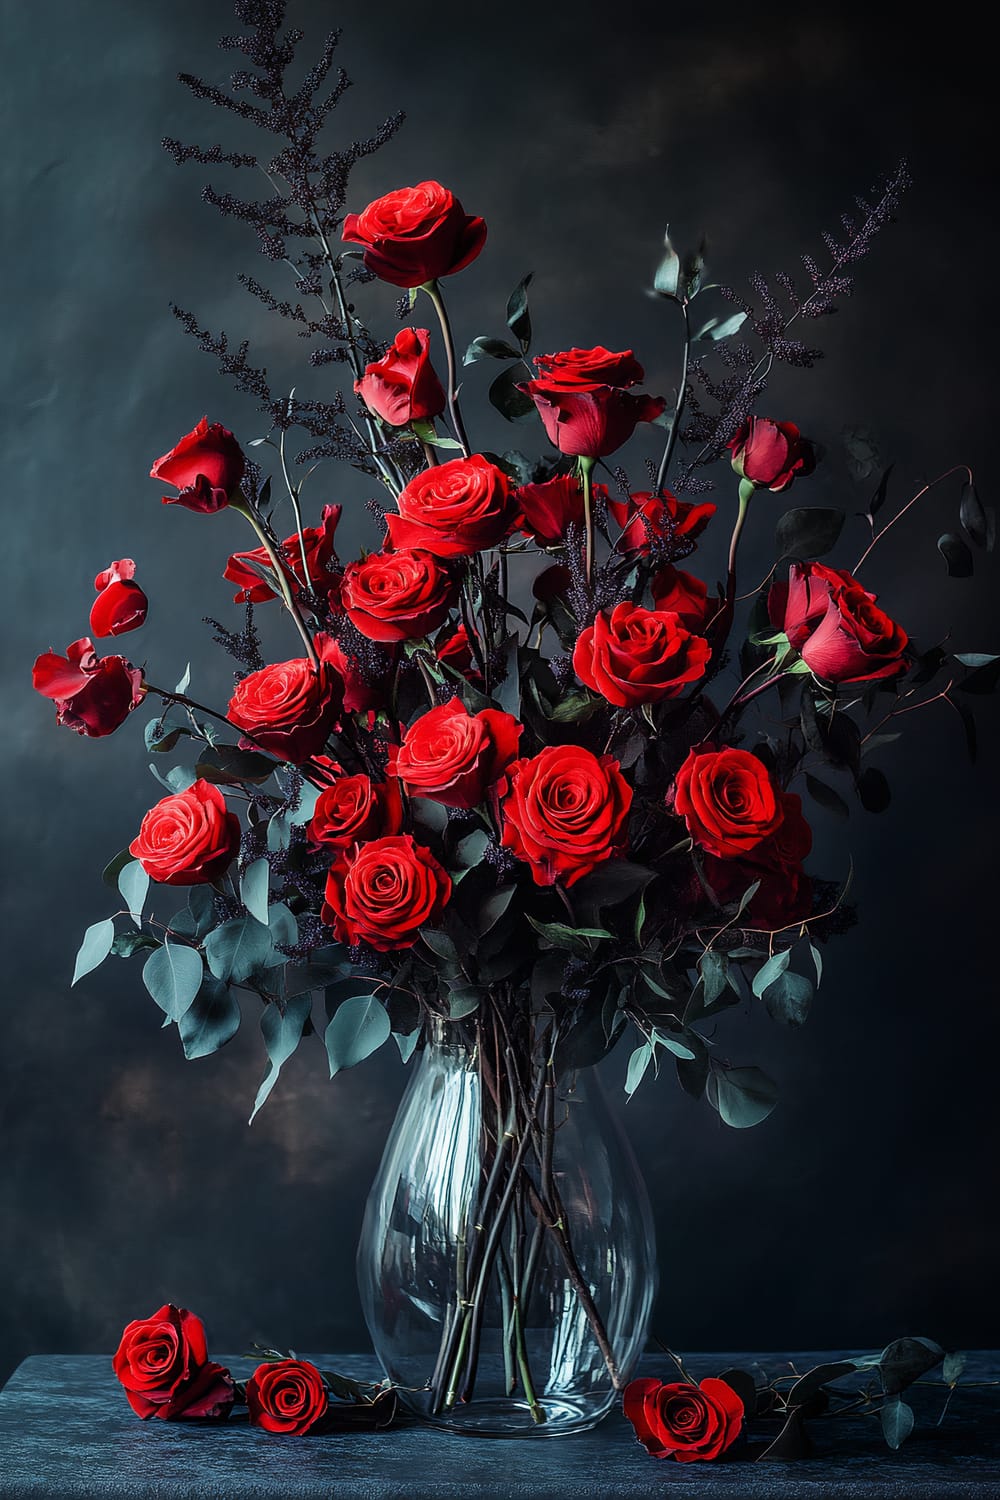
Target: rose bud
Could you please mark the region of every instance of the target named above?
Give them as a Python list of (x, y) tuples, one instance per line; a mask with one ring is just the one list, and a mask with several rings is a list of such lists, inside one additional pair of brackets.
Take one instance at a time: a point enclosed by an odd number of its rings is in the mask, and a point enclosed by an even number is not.
[(627, 841), (627, 820), (633, 792), (621, 774), (619, 763), (610, 756), (599, 757), (576, 745), (548, 746), (533, 758), (516, 761), (509, 767), (501, 789), (504, 827), (502, 845), (530, 866), (535, 885), (551, 885), (558, 881), (570, 886), (606, 860), (624, 852)]
[(637, 423), (653, 421), (662, 414), (666, 404), (664, 398), (629, 395), (625, 389), (643, 379), (644, 371), (630, 350), (615, 353), (600, 346), (590, 350), (577, 349), (537, 357), (534, 362), (541, 375), (517, 387), (533, 399), (550, 441), (565, 455), (595, 458), (608, 455), (624, 444), (631, 436)]
[(422, 471), (407, 483), (397, 499), (398, 514), (388, 513), (387, 518), (391, 547), (423, 549), (442, 559), (469, 555), (495, 546), (510, 532), (514, 513), (506, 474), (479, 454), (466, 458), (458, 458)]
[(344, 571), (341, 598), (346, 615), (361, 634), (375, 641), (391, 643), (422, 637), (437, 629), (448, 615), (456, 593), (456, 585), (443, 566), (428, 552), (402, 548), (373, 555), (347, 566)]
[(716, 506), (710, 502), (694, 503), (680, 501), (666, 490), (661, 497), (645, 491), (631, 494), (628, 501), (609, 499), (608, 506), (609, 517), (623, 530), (615, 545), (619, 552), (648, 555), (651, 550), (676, 549), (675, 556), (693, 551), (693, 542), (702, 533), (716, 511)]
[(821, 680), (835, 684), (881, 680), (898, 675), (907, 669), (908, 636), (905, 631), (876, 605), (876, 596), (869, 593), (846, 571), (831, 569), (817, 563), (792, 563), (788, 583), (773, 584), (767, 604), (771, 621), (783, 630), (810, 670)]
[(320, 793), (307, 829), (308, 836), (314, 844), (334, 848), (344, 848), (379, 837), (398, 834), (402, 826), (402, 802), (397, 781), (390, 779), (376, 785), (366, 774), (340, 775)]
[(674, 612), (682, 625), (693, 632), (700, 633), (713, 609), (708, 603), (707, 584), (690, 573), (667, 564), (656, 572), (650, 581), (650, 587), (656, 610)]
[(788, 488), (797, 476), (806, 476), (814, 470), (816, 461), (813, 445), (803, 437), (794, 423), (777, 423), (767, 419), (750, 416), (728, 443), (733, 470), (756, 488), (765, 488), (773, 492), (781, 492)]
[(574, 670), (585, 685), (617, 707), (633, 708), (678, 696), (686, 686), (703, 678), (712, 651), (706, 640), (682, 627), (677, 615), (623, 602), (610, 611), (599, 611), (593, 624), (580, 634), (573, 655)]
[(652, 1456), (659, 1458), (673, 1457), (682, 1462), (715, 1459), (734, 1443), (742, 1428), (744, 1417), (744, 1402), (724, 1380), (708, 1377), (697, 1385), (689, 1381), (666, 1383), (647, 1377), (629, 1382), (623, 1394), (623, 1412), (635, 1431), (638, 1440)]
[(129, 846), (129, 851), (153, 880), (166, 885), (190, 886), (213, 883), (223, 875), (239, 851), (241, 834), (238, 817), (228, 810), (223, 793), (217, 786), (199, 778), (183, 792), (164, 797), (144, 815), (138, 835)]
[(89, 737), (103, 737), (115, 731), (144, 698), (143, 674), (123, 657), (116, 655), (98, 659), (89, 637), (69, 644), (65, 658), (49, 651), (35, 660), (32, 679), (34, 688), (56, 704), (58, 723)]
[(163, 504), (180, 504), (191, 510), (202, 513), (214, 513), (227, 505), (237, 494), (245, 471), (245, 457), (233, 434), (218, 423), (210, 424), (204, 416), (198, 426), (179, 441), (173, 449), (155, 462), (149, 476), (175, 487), (180, 492), (174, 497), (163, 496)]
[(739, 858), (746, 855), (778, 830), (784, 814), (782, 794), (764, 763), (750, 752), (735, 748), (716, 749), (714, 745), (706, 744), (692, 748), (676, 775), (672, 801), (674, 812), (684, 819), (688, 832), (697, 846), (721, 859)]
[(246, 1398), (251, 1424), (273, 1433), (297, 1435), (308, 1433), (328, 1414), (329, 1402), (327, 1387), (318, 1368), (309, 1361), (289, 1359), (265, 1363), (259, 1366), (247, 1382)]
[(435, 652), (439, 663), (464, 677), (468, 681), (478, 686), (482, 686), (482, 678), (477, 668), (471, 641), (465, 625), (461, 623), (454, 631), (444, 632), (435, 641)]
[(488, 230), (483, 219), (466, 215), (457, 197), (435, 181), (425, 181), (414, 187), (401, 188), (373, 201), (359, 214), (346, 215), (342, 232), (342, 240), (364, 245), (364, 264), (379, 278), (401, 288), (414, 288), (464, 269), (482, 252)]
[(517, 755), (522, 727), (512, 715), (490, 708), (471, 715), (458, 697), (423, 714), (406, 730), (401, 745), (390, 747), (389, 768), (411, 796), (425, 797), (452, 807), (470, 809), (484, 803), (487, 792)]
[[(335, 557), (335, 535), (342, 513), (341, 505), (325, 505), (319, 527), (303, 527), (301, 542), (297, 531), (281, 543), (279, 554), (298, 583), (322, 595), (334, 582), (329, 566)], [(265, 548), (259, 548), (231, 555), (222, 576), (240, 587), (233, 602), (263, 603), (278, 596), (275, 591), (249, 563), (256, 563), (273, 572), (273, 567)], [(303, 578), (303, 543), (308, 576)]]
[(428, 849), (416, 843), (411, 835), (382, 837), (343, 852), (329, 869), (321, 918), (332, 929), (338, 941), (353, 945), (364, 942), (381, 952), (389, 952), (414, 945), (423, 926), (436, 926), (453, 889), (447, 873)]
[(133, 559), (122, 559), (112, 563), (94, 579), (98, 596), (91, 608), (90, 625), (93, 635), (99, 637), (116, 636), (140, 627), (146, 619), (148, 602), (145, 592), (133, 581), (136, 568)]
[(339, 713), (342, 692), (340, 680), (332, 666), (321, 659), (317, 670), (306, 657), (267, 666), (246, 676), (236, 685), (227, 710), (227, 718), (247, 736), (251, 747), (262, 749), (281, 760), (300, 766), (322, 751)]
[(113, 1359), (113, 1369), (133, 1410), (144, 1420), (154, 1416), (162, 1420), (226, 1418), (229, 1414), (235, 1395), (234, 1383), (227, 1369), (209, 1361), (203, 1322), (187, 1310), (167, 1303), (149, 1318), (128, 1323)]
[(446, 394), (429, 358), (430, 332), (426, 329), (403, 328), (397, 335), (392, 345), (382, 359), (367, 366), (363, 377), (355, 382), (355, 392), (373, 414), (391, 426), (402, 427), (414, 422), (433, 420), (445, 410)]

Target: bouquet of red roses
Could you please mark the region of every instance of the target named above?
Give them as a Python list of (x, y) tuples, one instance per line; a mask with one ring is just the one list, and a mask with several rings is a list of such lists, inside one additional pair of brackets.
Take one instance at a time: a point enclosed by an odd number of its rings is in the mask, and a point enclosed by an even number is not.
[[(443, 287), (485, 252), (487, 225), (435, 180), (396, 190), (348, 213), (348, 169), (397, 125), (346, 151), (323, 154), (316, 139), (336, 92), (317, 105), (335, 37), (301, 93), (284, 86), (291, 45), (279, 35), (283, 6), (239, 4), (250, 31), (235, 41), (257, 72), (237, 75), (232, 93), (187, 78), (196, 93), (254, 120), (281, 138), (266, 167), (274, 193), (260, 204), (207, 189), (211, 202), (254, 223), (267, 261), (291, 265), (300, 301), (290, 304), (249, 276), (243, 283), (312, 345), (311, 364), (347, 374), (333, 396), (275, 395), (247, 351), (179, 316), (269, 417), (267, 435), (245, 442), (205, 418), (152, 465), (151, 475), (211, 547), (227, 522), (250, 527), (249, 545), (219, 561), (245, 619), (216, 633), (237, 664), (229, 703), (202, 704), (186, 671), (175, 687), (94, 642), (141, 628), (148, 608), (139, 565), (121, 558), (97, 573), (89, 635), (36, 660), (34, 686), (55, 703), (58, 722), (85, 736), (106, 736), (143, 708), (145, 746), (163, 793), (104, 876), (121, 893), (121, 910), (88, 929), (77, 959), (76, 980), (113, 954), (140, 958), (144, 985), (194, 1059), (229, 1042), (248, 1006), (259, 1021), (269, 1062), (254, 1114), (302, 1037), (321, 1032), (333, 1075), (395, 1038), (405, 1059), (434, 1025), (466, 1035), (495, 1118), (485, 1124), (475, 1226), (525, 1203), (558, 1237), (561, 1214), (545, 1164), (555, 1128), (545, 1093), (628, 1038), (627, 1092), (664, 1060), (733, 1127), (756, 1124), (774, 1108), (775, 1086), (757, 1067), (734, 1066), (719, 1046), (716, 1017), (752, 997), (780, 1024), (802, 1024), (822, 975), (821, 943), (846, 922), (845, 885), (806, 873), (812, 835), (801, 797), (847, 812), (824, 766), (872, 812), (888, 801), (886, 777), (869, 760), (895, 718), (938, 700), (970, 718), (954, 688), (995, 680), (998, 658), (919, 647), (874, 592), (868, 554), (889, 526), (876, 519), (888, 492), (885, 472), (851, 546), (842, 510), (797, 505), (776, 515), (774, 496), (805, 493), (819, 454), (792, 422), (755, 414), (775, 359), (806, 366), (817, 353), (792, 337), (796, 318), (828, 313), (906, 184), (901, 168), (830, 250), (827, 270), (805, 257), (808, 290), (782, 277), (788, 311), (767, 282), (696, 318), (706, 296), (704, 254), (665, 247), (651, 290), (684, 323), (683, 365), (671, 400), (643, 391), (644, 368), (631, 348), (534, 351), (527, 276), (507, 301), (504, 333), (467, 342), (463, 385)], [(371, 550), (343, 557), (336, 538), (342, 505), (312, 503), (338, 459), (372, 478)], [(472, 1382), (477, 1312), (462, 1312), (444, 1336), (432, 1408), (446, 1411)], [(525, 451), (482, 452), (471, 415), (479, 370), (493, 363), (490, 403), (526, 431)], [(971, 572), (970, 542), (992, 547), (993, 525), (965, 471), (959, 530), (939, 543), (953, 573)], [(775, 565), (762, 584), (739, 576), (739, 546), (746, 524), (776, 525)], [(385, 284), (405, 292), (396, 336), (372, 332), (355, 302)], [(718, 583), (690, 560), (709, 525), (728, 535), (728, 563)], [(289, 621), (285, 657), (265, 661), (254, 612), (277, 607)], [(245, 167), (257, 159), (167, 143), (175, 156)], [(490, 1266), (490, 1232), (469, 1245), (465, 1275)], [(704, 471), (722, 458), (732, 465), (717, 501)], [(585, 1311), (605, 1347), (599, 1308)]]

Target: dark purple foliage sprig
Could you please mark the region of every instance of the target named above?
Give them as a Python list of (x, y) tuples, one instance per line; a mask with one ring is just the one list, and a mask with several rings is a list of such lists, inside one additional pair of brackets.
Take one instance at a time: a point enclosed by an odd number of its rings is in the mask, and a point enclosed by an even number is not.
[[(245, 289), (273, 314), (294, 325), (299, 336), (316, 344), (310, 364), (349, 363), (354, 377), (383, 351), (346, 300), (346, 288), (371, 275), (336, 248), (353, 166), (388, 142), (402, 123), (401, 113), (386, 119), (369, 137), (329, 150), (322, 139), (325, 125), (351, 83), (345, 71), (333, 67), (341, 33), (335, 29), (326, 36), (317, 59), (295, 87), (288, 78), (303, 32), (286, 24), (286, 0), (237, 0), (235, 12), (246, 31), (221, 38), (220, 47), (245, 58), (224, 87), (187, 73), (179, 77), (192, 94), (273, 138), (264, 155), (165, 139), (163, 145), (178, 165), (188, 162), (237, 168), (243, 183), (247, 169), (258, 171), (266, 190), (258, 196), (205, 184), (202, 196), (222, 214), (249, 225), (265, 262), (285, 264), (296, 278), (295, 301), (273, 291), (263, 279), (243, 273), (238, 279)], [(275, 427), (303, 427), (314, 440), (299, 460), (335, 459), (374, 475), (379, 469), (368, 443), (359, 435), (340, 393), (321, 402), (298, 395), (293, 405), (272, 389), (266, 368), (252, 359), (249, 342), (232, 343), (225, 332), (210, 333), (187, 310), (173, 308), (184, 327), (240, 391), (253, 397)]]
[(687, 446), (698, 446), (698, 452), (690, 459), (673, 485), (676, 490), (688, 493), (705, 488), (695, 471), (721, 457), (729, 440), (757, 406), (775, 362), (808, 369), (821, 357), (823, 351), (788, 333), (799, 317), (813, 319), (836, 312), (839, 301), (853, 292), (853, 277), (846, 271), (868, 253), (877, 234), (892, 222), (901, 199), (911, 182), (906, 160), (901, 160), (894, 172), (872, 191), (873, 202), (856, 198), (857, 217), (841, 216), (843, 240), (825, 231), (822, 236), (832, 262), (824, 271), (810, 254), (801, 257), (810, 286), (800, 286), (790, 274), (778, 271), (770, 280), (757, 272), (749, 279), (755, 300), (748, 299), (730, 288), (722, 288), (724, 298), (747, 315), (744, 327), (756, 336), (757, 346), (744, 337), (715, 345), (726, 371), (720, 380), (713, 377), (702, 358), (691, 361), (686, 403), (688, 419), (681, 437)]

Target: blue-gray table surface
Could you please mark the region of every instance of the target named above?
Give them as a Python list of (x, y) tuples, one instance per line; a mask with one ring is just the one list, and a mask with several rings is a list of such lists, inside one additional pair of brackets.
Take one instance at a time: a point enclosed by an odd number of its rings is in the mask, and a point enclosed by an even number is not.
[[(741, 1458), (691, 1465), (649, 1458), (618, 1410), (590, 1433), (555, 1439), (489, 1440), (411, 1425), (380, 1432), (358, 1432), (310, 1438), (278, 1437), (247, 1427), (245, 1420), (224, 1424), (142, 1422), (133, 1414), (112, 1374), (109, 1358), (94, 1356), (34, 1356), (23, 1362), (0, 1394), (0, 1497), (189, 1497), (206, 1500), (216, 1497), (351, 1497), (355, 1500), (436, 1500), (440, 1497), (648, 1497), (820, 1497), (890, 1496), (905, 1500), (1000, 1496), (1000, 1390), (973, 1383), (994, 1380), (1000, 1371), (1000, 1352), (972, 1354), (943, 1424), (938, 1426), (943, 1391), (923, 1388), (910, 1394), (918, 1416), (915, 1432), (898, 1453), (886, 1449), (876, 1419), (856, 1417), (811, 1422), (815, 1456), (792, 1463), (756, 1463)], [(800, 1371), (839, 1354), (802, 1353), (794, 1355), (693, 1355), (686, 1360), (696, 1377), (756, 1361), (775, 1374), (791, 1360)], [(361, 1378), (378, 1378), (371, 1356), (321, 1356), (316, 1363)], [(642, 1372), (670, 1379), (666, 1357), (649, 1356)], [(218, 1356), (238, 1378), (247, 1378), (254, 1362)]]

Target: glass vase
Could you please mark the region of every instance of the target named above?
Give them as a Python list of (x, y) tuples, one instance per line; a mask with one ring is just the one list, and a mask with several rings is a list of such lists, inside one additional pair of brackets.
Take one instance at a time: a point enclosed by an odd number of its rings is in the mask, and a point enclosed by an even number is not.
[(558, 1040), (550, 1028), (538, 1032), (529, 1017), (502, 1029), (486, 1021), (434, 1022), (399, 1108), (368, 1202), (357, 1258), (362, 1306), (376, 1353), (409, 1409), (433, 1423), (473, 1434), (552, 1436), (588, 1429), (610, 1411), (644, 1347), (658, 1277), (649, 1200), (624, 1133), (607, 1106), (596, 1071), (561, 1067)]

